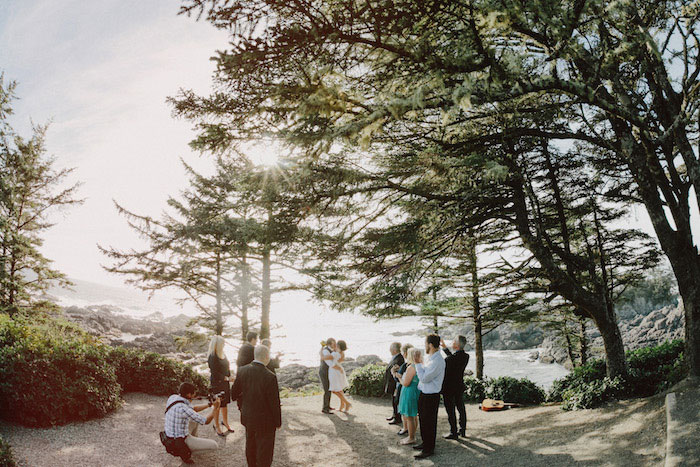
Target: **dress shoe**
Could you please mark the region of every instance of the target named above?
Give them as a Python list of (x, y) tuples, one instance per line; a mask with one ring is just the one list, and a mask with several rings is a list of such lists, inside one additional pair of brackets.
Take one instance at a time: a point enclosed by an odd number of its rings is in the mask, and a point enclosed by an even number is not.
[(421, 450), (422, 452), (423, 448), (423, 444), (422, 443), (414, 446), (413, 445), (413, 449), (417, 450)]
[(194, 464), (194, 460), (190, 457), (191, 458), (183, 459), (182, 458), (182, 462), (186, 464)]
[(397, 434), (401, 436), (406, 434), (409, 432), (405, 429), (402, 429), (398, 431)]
[(323, 408), (322, 413), (327, 414), (331, 414), (331, 411), (326, 409), (324, 409)]
[(400, 421), (395, 420), (390, 422), (389, 421), (389, 425), (392, 425), (403, 426), (403, 423)]
[(464, 429), (459, 432), (459, 436), (464, 437), (466, 437), (466, 429)]
[(420, 459), (427, 458), (433, 455), (433, 452), (422, 452), (415, 455), (414, 456), (415, 459)]
[(451, 440), (458, 440), (459, 438), (458, 434), (456, 433), (451, 433), (443, 436), (444, 439)]
[(386, 420), (390, 422), (394, 420), (395, 417), (393, 415), (391, 416), (386, 418)]

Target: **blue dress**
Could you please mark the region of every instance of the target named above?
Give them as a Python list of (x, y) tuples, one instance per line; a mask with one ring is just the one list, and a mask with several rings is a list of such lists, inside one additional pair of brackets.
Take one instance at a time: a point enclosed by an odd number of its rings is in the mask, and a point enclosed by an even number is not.
[(415, 375), (412, 380), (410, 385), (401, 389), (400, 398), (398, 408), (399, 413), (406, 416), (413, 417), (417, 416), (418, 412), (418, 405), (419, 391), (417, 387), (418, 385), (419, 379), (417, 375)]

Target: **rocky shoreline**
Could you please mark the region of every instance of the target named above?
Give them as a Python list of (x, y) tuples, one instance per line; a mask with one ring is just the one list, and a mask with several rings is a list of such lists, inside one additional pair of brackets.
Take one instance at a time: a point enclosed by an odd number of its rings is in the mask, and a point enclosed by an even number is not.
[[(97, 305), (83, 308), (74, 306), (63, 308), (65, 318), (78, 324), (89, 333), (98, 337), (108, 344), (151, 351), (188, 363), (205, 371), (207, 344), (206, 336), (186, 329), (191, 318), (183, 314), (167, 318), (158, 312), (139, 319), (129, 316), (116, 307), (103, 305)], [(517, 327), (505, 324), (485, 336), (484, 345), (487, 350), (515, 350), (534, 349), (530, 355), (530, 360), (545, 363), (559, 363), (567, 367), (571, 367), (567, 352), (558, 338), (534, 325)], [(627, 350), (661, 343), (667, 340), (683, 338), (683, 326), (684, 320), (682, 303), (620, 320), (620, 327)], [(290, 364), (279, 369), (277, 374), (281, 387), (294, 391), (312, 391), (318, 388), (318, 367), (310, 367), (298, 364)], [(381, 358), (375, 355), (363, 355), (355, 359), (348, 359), (345, 363), (347, 374), (369, 363), (383, 364)], [(589, 335), (591, 352), (595, 355), (602, 355), (602, 337), (592, 326)], [(469, 325), (452, 325), (445, 334), (465, 334), (469, 340), (474, 335)]]

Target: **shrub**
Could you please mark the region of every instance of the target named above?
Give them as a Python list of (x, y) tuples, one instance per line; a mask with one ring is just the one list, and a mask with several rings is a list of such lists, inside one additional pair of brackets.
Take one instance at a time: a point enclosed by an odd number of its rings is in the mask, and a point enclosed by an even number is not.
[(482, 402), (486, 397), (487, 387), (489, 380), (480, 380), (476, 378), (470, 377), (464, 378), (465, 388), (464, 398), (466, 402)]
[(0, 467), (14, 467), (16, 466), (10, 445), (0, 437)]
[(545, 400), (546, 396), (544, 390), (531, 381), (525, 378), (517, 380), (516, 378), (504, 376), (493, 379), (488, 384), (486, 394), (489, 398), (515, 403), (528, 405), (531, 404), (540, 404)]
[(208, 389), (208, 380), (188, 366), (153, 352), (147, 352), (135, 349), (128, 349), (120, 347), (111, 347), (109, 354), (110, 360), (114, 366), (118, 382), (124, 392), (141, 392), (154, 395), (167, 395), (176, 393), (180, 383), (184, 381), (190, 381), (194, 383), (200, 394), (205, 394)]
[(102, 344), (73, 324), (61, 320), (39, 316), (29, 318), (18, 316), (13, 318), (0, 314), (0, 413), (3, 417), (28, 426), (49, 426), (101, 417), (120, 406), (122, 392), (137, 391), (155, 395), (166, 395), (176, 392), (180, 381), (191, 380), (202, 394), (207, 391), (207, 380), (188, 366), (151, 352), (111, 347)]
[(623, 388), (623, 384), (622, 380), (618, 378), (613, 379), (605, 378), (576, 386), (565, 390), (563, 394), (563, 403), (562, 408), (565, 410), (574, 410), (594, 408), (598, 407), (611, 400), (618, 398), (622, 392)]
[(660, 392), (681, 381), (687, 374), (683, 353), (684, 345), (683, 340), (676, 340), (656, 346), (643, 348), (627, 352), (628, 376), (624, 379), (608, 380), (605, 375), (606, 367), (604, 361), (596, 359), (581, 367), (575, 369), (567, 376), (555, 382), (548, 396), (549, 401), (563, 401), (565, 409), (588, 408), (599, 406), (613, 398), (647, 397)]
[(29, 426), (47, 426), (103, 416), (120, 405), (120, 388), (113, 369), (109, 362), (107, 347), (95, 342), (93, 338), (66, 322), (41, 320), (33, 323), (22, 317), (11, 319), (5, 315), (0, 315), (0, 412), (7, 418)]
[(385, 368), (375, 364), (370, 364), (354, 370), (350, 376), (349, 381), (348, 394), (371, 397), (380, 397), (384, 396), (384, 380)]

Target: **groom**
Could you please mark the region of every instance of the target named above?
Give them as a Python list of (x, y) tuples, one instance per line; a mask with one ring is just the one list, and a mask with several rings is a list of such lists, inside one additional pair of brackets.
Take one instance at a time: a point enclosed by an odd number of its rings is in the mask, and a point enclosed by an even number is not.
[(331, 413), (330, 401), (331, 397), (328, 372), (329, 368), (328, 361), (333, 360), (332, 353), (336, 343), (335, 338), (328, 338), (325, 343), (325, 344), (320, 353), (319, 379), (320, 379), (324, 392), (322, 413), (329, 414)]

